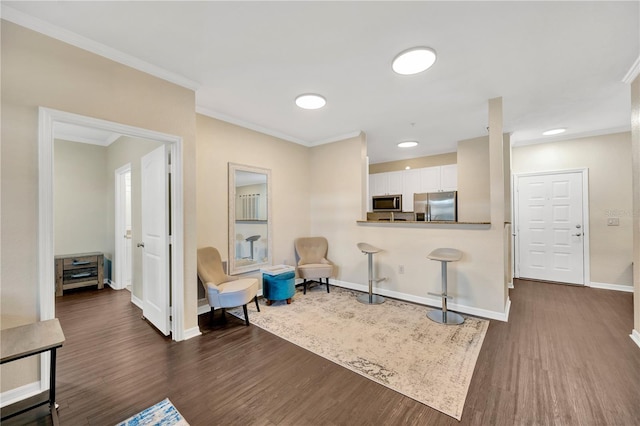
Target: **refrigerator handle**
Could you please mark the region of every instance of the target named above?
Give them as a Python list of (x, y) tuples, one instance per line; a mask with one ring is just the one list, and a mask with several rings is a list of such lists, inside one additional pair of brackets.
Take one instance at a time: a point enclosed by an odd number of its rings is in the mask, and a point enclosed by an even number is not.
[(425, 220), (429, 222), (431, 221), (431, 212), (430, 205), (427, 201), (426, 208), (426, 216)]

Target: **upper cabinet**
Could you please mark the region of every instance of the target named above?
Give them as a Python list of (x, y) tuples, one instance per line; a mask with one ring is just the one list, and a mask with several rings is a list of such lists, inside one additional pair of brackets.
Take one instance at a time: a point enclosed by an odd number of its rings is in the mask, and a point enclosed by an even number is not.
[(450, 165), (440, 166), (440, 170), (441, 186), (440, 184), (441, 191), (453, 191), (457, 190), (458, 182), (457, 164)]
[(378, 195), (403, 194), (403, 211), (413, 211), (413, 194), (418, 193), (424, 193), (448, 191), (453, 191), (457, 190), (457, 164), (447, 165), (382, 173), (378, 173), (369, 175), (369, 187), (370, 197)]
[(457, 165), (455, 164), (449, 165), (431, 167), (419, 169), (421, 174), (421, 180), (420, 193), (424, 193), (448, 191), (453, 191), (457, 190)]
[(403, 194), (403, 171), (397, 171), (395, 172), (380, 173), (369, 175), (370, 183), (370, 195), (373, 196), (378, 195)]
[(413, 211), (413, 194), (421, 192), (421, 169), (411, 169), (403, 172), (403, 189), (402, 193), (403, 197), (403, 211)]

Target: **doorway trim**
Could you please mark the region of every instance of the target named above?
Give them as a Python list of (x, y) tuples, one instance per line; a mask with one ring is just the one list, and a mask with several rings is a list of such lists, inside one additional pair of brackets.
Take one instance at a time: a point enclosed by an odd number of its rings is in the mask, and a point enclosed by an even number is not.
[[(134, 137), (153, 140), (169, 144), (171, 152), (171, 185), (170, 220), (172, 233), (170, 237), (171, 251), (171, 325), (172, 339), (176, 341), (184, 340), (184, 259), (183, 172), (183, 141), (182, 137), (172, 135), (44, 107), (39, 107), (38, 152), (38, 236), (39, 320), (54, 319), (55, 311), (54, 240), (53, 165), (54, 124), (58, 122), (97, 128)], [(49, 388), (49, 358), (44, 354), (41, 358), (40, 388), (44, 390)]]
[(591, 285), (590, 276), (590, 239), (589, 196), (589, 190), (588, 186), (589, 178), (588, 168), (576, 168), (574, 169), (566, 169), (536, 172), (514, 173), (514, 181), (512, 198), (514, 215), (515, 231), (515, 241), (513, 253), (514, 255), (514, 278), (520, 278), (519, 258), (520, 240), (520, 219), (518, 190), (520, 177), (552, 175), (574, 173), (581, 173), (582, 177), (582, 204), (583, 222), (582, 226), (584, 238), (583, 239), (583, 277), (584, 281), (583, 285), (587, 287)]
[(126, 202), (124, 202), (125, 188), (123, 183), (123, 179), (126, 173), (131, 173), (132, 168), (131, 163), (127, 163), (114, 171), (115, 177), (115, 183), (114, 187), (115, 191), (115, 214), (114, 218), (115, 232), (114, 240), (115, 239), (114, 251), (115, 263), (111, 263), (115, 266), (112, 272), (113, 279), (109, 284), (115, 289), (125, 289), (124, 270), (123, 266), (126, 252), (124, 245), (122, 231), (125, 227), (126, 217), (126, 211), (125, 213)]

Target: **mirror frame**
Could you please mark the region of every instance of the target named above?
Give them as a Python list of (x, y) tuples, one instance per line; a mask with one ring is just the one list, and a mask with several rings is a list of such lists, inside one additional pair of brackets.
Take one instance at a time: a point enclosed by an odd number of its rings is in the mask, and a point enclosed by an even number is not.
[[(272, 217), (272, 195), (271, 170), (263, 168), (228, 162), (228, 275), (236, 275), (259, 270), (263, 267), (272, 265), (273, 246)], [(235, 257), (236, 227), (236, 204), (235, 200), (236, 196), (236, 182), (235, 177), (237, 171), (241, 171), (266, 175), (267, 197), (267, 261), (245, 266), (237, 266)]]

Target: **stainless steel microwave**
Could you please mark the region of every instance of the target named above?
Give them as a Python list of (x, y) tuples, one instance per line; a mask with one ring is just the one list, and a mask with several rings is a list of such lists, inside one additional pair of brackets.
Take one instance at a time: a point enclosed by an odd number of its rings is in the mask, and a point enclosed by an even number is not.
[(381, 211), (402, 211), (402, 196), (401, 194), (391, 195), (372, 196), (372, 212)]

